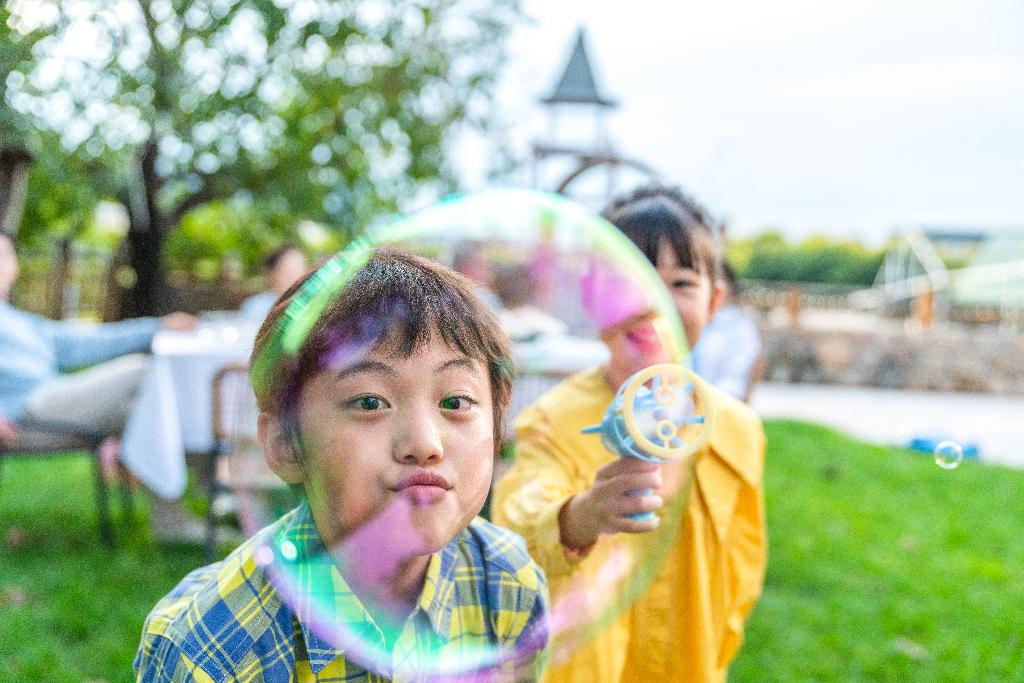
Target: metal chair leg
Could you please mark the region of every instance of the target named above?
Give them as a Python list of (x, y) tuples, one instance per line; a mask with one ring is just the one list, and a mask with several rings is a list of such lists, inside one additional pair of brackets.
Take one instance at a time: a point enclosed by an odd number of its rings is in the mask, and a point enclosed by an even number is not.
[(131, 479), (122, 463), (118, 462), (118, 471), (122, 513), (122, 517), (126, 526), (131, 527), (135, 527), (136, 518), (133, 491)]
[(219, 444), (211, 451), (207, 460), (208, 492), (207, 527), (206, 532), (205, 555), (207, 563), (215, 562), (217, 546), (217, 518), (214, 504), (220, 489), (217, 479), (217, 466), (221, 454)]
[(99, 516), (100, 539), (106, 547), (111, 548), (115, 545), (110, 515), (109, 502), (109, 492), (104, 476), (102, 462), (99, 452), (94, 450), (94, 469), (96, 485), (97, 504)]

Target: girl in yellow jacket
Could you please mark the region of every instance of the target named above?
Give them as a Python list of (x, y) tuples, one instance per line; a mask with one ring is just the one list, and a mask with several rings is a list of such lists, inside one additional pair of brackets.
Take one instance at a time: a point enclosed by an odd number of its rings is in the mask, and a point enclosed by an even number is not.
[[(658, 339), (649, 313), (602, 320), (602, 338), (612, 352), (608, 364), (573, 376), (544, 395), (516, 420), (516, 463), (495, 488), (493, 520), (524, 535), (532, 555), (547, 573), (556, 614), (571, 614), (571, 623), (553, 624), (552, 660), (545, 681), (722, 681), (742, 641), (744, 623), (762, 588), (766, 556), (762, 482), (764, 439), (761, 421), (747, 405), (710, 388), (715, 418), (708, 443), (695, 455), (691, 469), (681, 463), (657, 465), (609, 454), (594, 436), (580, 434), (584, 427), (599, 423), (617, 388), (635, 371), (670, 358)], [(647, 255), (671, 293), (691, 348), (718, 304), (722, 290), (717, 283), (720, 256), (712, 223), (703, 209), (676, 189), (648, 186), (611, 205), (604, 214)], [(631, 514), (657, 510), (652, 519), (634, 519)], [(650, 496), (627, 495), (643, 488), (655, 489)]]

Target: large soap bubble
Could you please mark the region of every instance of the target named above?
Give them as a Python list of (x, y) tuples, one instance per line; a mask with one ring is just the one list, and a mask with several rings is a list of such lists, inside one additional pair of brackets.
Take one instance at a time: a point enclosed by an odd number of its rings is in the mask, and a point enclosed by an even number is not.
[[(493, 191), (450, 199), (424, 211), (375, 228), (323, 263), (295, 292), (275, 327), (267, 327), (250, 373), (257, 394), (283, 391), (276, 383), (284, 366), (296, 369), (313, 338), (328, 345), (317, 354), (319, 366), (306, 371), (344, 374), (374, 354), (379, 342), (404, 324), (402, 306), (386, 308), (388, 315), (359, 319), (360, 335), (322, 329), (324, 315), (380, 249), (399, 248), (461, 271), (496, 314), (511, 341), (511, 357), (503, 360), (513, 376), (508, 422), (543, 392), (568, 375), (604, 363), (609, 355), (601, 336), (626, 330), (628, 351), (641, 366), (686, 361), (685, 337), (669, 294), (645, 257), (613, 226), (579, 206), (557, 196), (524, 191)], [(351, 585), (368, 585), (438, 541), (433, 532), (450, 528), (450, 489), (435, 481), (418, 480), (398, 491), (348, 491), (342, 500), (333, 491), (370, 456), (392, 462), (391, 443), (324, 439), (305, 427), (315, 420), (306, 415), (281, 432), (297, 451), (330, 456), (331, 472), (314, 476), (301, 485), (269, 487), (259, 465), (240, 457), (253, 443), (237, 443), (237, 481), (244, 531), (255, 534), (305, 497), (320, 532), (364, 497), (368, 504), (337, 527), (344, 530), (323, 547), (308, 537), (264, 536), (255, 557), (302, 620), (314, 629), (317, 637), (369, 670), (421, 679), (507, 675), (546, 646), (549, 662), (563, 659), (622, 612), (647, 586), (681, 526), (692, 473), (687, 467), (678, 494), (661, 509), (659, 529), (634, 537), (601, 560), (597, 572), (559, 586), (543, 625), (510, 645), (497, 646), (483, 634), (457, 646), (428, 638), (417, 641), (414, 656), (397, 654), (411, 621), (384, 596), (351, 589)], [(657, 378), (629, 394), (649, 395), (660, 412), (674, 412), (672, 434), (655, 432), (667, 418), (659, 413), (649, 429), (638, 414), (634, 431), (646, 429), (668, 449), (695, 423), (693, 396), (659, 400), (669, 390)], [(508, 428), (487, 434), (476, 453), (486, 488), (492, 471), (499, 477), (514, 450), (514, 432)], [(368, 413), (404, 400), (368, 390), (350, 400)], [(443, 396), (442, 409), (462, 410), (465, 397)], [(461, 500), (471, 518), (483, 501), (482, 495)], [(239, 420), (256, 420), (251, 411)]]

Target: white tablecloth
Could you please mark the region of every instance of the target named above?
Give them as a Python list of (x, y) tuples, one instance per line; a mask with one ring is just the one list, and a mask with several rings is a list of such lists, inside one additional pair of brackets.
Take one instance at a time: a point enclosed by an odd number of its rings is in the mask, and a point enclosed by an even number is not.
[(192, 333), (159, 332), (153, 341), (153, 359), (142, 385), (123, 435), (121, 457), (126, 466), (156, 494), (169, 499), (177, 499), (184, 493), (186, 481), (185, 452), (209, 452), (214, 445), (212, 425), (212, 381), (217, 372), (227, 364), (247, 363), (256, 329), (250, 324), (219, 323), (204, 326)]
[[(177, 499), (184, 493), (186, 483), (185, 452), (209, 452), (214, 446), (212, 423), (212, 380), (219, 370), (229, 364), (247, 362), (255, 332), (255, 327), (238, 324), (219, 323), (204, 326), (194, 333), (159, 332), (153, 342), (153, 359), (126, 427), (122, 443), (122, 459), (127, 467), (156, 494), (169, 499)], [(569, 374), (603, 363), (609, 357), (606, 347), (599, 341), (563, 336), (548, 336), (533, 341), (513, 344), (513, 356), (518, 375), (513, 388), (512, 404), (508, 412), (508, 423), (538, 396)]]

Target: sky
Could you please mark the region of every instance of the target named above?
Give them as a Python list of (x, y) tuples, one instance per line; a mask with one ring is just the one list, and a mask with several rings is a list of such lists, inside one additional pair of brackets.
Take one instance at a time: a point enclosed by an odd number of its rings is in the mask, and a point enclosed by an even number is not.
[[(499, 92), (514, 153), (526, 157), (530, 142), (546, 132), (547, 114), (536, 102), (551, 90), (565, 65), (579, 27), (586, 29), (588, 53), (600, 88), (621, 104), (607, 119), (615, 149), (658, 170), (664, 179), (682, 185), (727, 223), (732, 234), (740, 237), (773, 226), (794, 239), (821, 232), (878, 244), (897, 228), (916, 224), (994, 230), (1024, 226), (1024, 4), (1018, 0), (864, 0), (855, 3), (830, 0), (727, 0), (712, 2), (633, 0), (629, 3), (574, 0), (524, 0), (524, 9), (533, 20), (509, 36), (510, 61)], [(459, 151), (466, 186), (486, 185), (478, 148), (468, 143)]]

